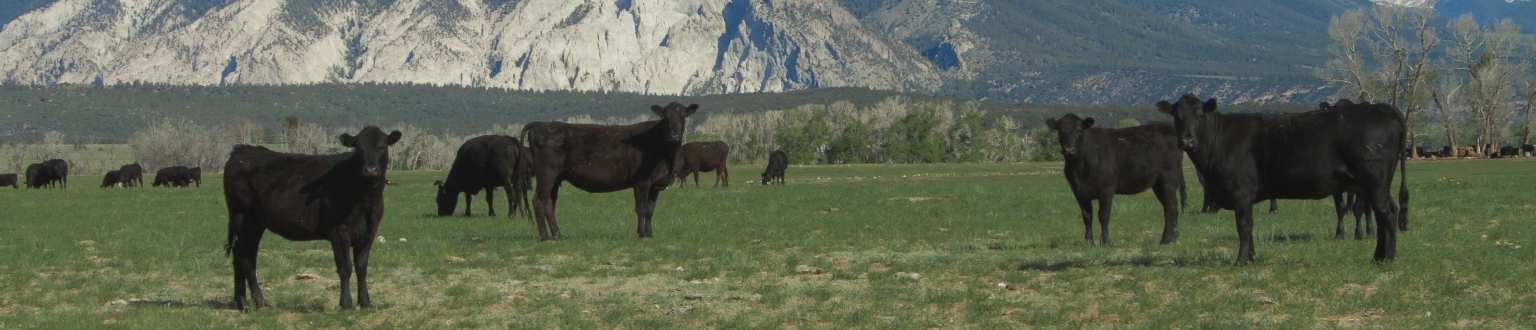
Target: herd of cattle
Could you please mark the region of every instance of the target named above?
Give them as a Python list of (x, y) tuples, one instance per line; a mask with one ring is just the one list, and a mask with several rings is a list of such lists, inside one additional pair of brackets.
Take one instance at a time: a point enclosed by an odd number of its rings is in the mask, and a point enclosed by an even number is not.
[[(16, 188), (23, 186), (27, 188), (66, 188), (69, 174), (69, 165), (67, 161), (62, 159), (51, 159), (43, 162), (31, 164), (27, 167), (25, 179), (19, 180), (18, 174), (0, 174), (0, 187), (9, 186)], [(152, 184), (155, 188), (160, 186), (173, 187), (187, 187), (193, 184), (200, 186), (201, 180), (201, 169), (197, 167), (189, 168), (182, 166), (177, 166), (159, 169)], [(118, 170), (109, 171), (105, 174), (101, 187), (143, 187), (143, 169), (141, 165), (134, 163), (121, 166)]]
[[(1191, 159), (1205, 194), (1205, 209), (1234, 210), (1239, 243), (1237, 263), (1254, 261), (1252, 205), (1278, 199), (1315, 200), (1333, 196), (1338, 213), (1337, 235), (1343, 237), (1343, 214), (1356, 213), (1356, 239), (1360, 239), (1360, 215), (1374, 215), (1375, 261), (1395, 260), (1397, 231), (1408, 231), (1406, 173), (1400, 178), (1397, 200), (1392, 199), (1390, 187), (1398, 170), (1406, 171), (1406, 130), (1401, 112), (1388, 104), (1322, 103), (1317, 111), (1289, 114), (1218, 113), (1216, 100), (1186, 96), (1155, 105), (1173, 120), (1120, 129), (1094, 128), (1095, 119), (1069, 114), (1046, 121), (1056, 132), (1065, 161), (1063, 173), (1078, 204), (1088, 240), (1093, 243), (1093, 200), (1099, 200), (1100, 243), (1109, 243), (1107, 228), (1114, 196), (1152, 190), (1163, 207), (1164, 227), (1160, 243), (1171, 244), (1178, 238), (1178, 216), (1186, 205), (1182, 160)], [(472, 196), (485, 190), (487, 204), (494, 204), (494, 190), (503, 189), (508, 203), (507, 216), (532, 215), (542, 241), (562, 238), (555, 214), (559, 189), (566, 183), (588, 192), (633, 191), (639, 238), (654, 237), (651, 220), (659, 194), (672, 184), (686, 184), (685, 176), (692, 173), (697, 187), (699, 172), (716, 172), (716, 185), (728, 186), (726, 159), (729, 148), (723, 141), (683, 143), (687, 120), (700, 106), (674, 103), (649, 108), (661, 119), (623, 126), (540, 122), (527, 123), (519, 136), (480, 136), (461, 145), (446, 179), (436, 182), (438, 215), (452, 215), (462, 193), (467, 216)], [(340, 279), (341, 307), (353, 306), (348, 280), (356, 270), (358, 306), (371, 306), (366, 282), (369, 254), (382, 217), (390, 147), (402, 137), (369, 125), (357, 133), (338, 136), (350, 152), (332, 155), (283, 154), (260, 146), (236, 145), (224, 167), (223, 187), (229, 218), (226, 253), (233, 256), (236, 307), (242, 309), (266, 305), (256, 277), (256, 257), (263, 234), (270, 231), (290, 240), (328, 240), (332, 245)], [(157, 172), (156, 185), (184, 186), (201, 181), (199, 168), (171, 167)], [(760, 182), (783, 184), (788, 160), (784, 151), (773, 151)], [(28, 186), (42, 186), (56, 173), (61, 186), (68, 171), (48, 169), (63, 161), (39, 164), (36, 180), (29, 171)], [(132, 186), (143, 170), (130, 163), (114, 175), (124, 186)]]

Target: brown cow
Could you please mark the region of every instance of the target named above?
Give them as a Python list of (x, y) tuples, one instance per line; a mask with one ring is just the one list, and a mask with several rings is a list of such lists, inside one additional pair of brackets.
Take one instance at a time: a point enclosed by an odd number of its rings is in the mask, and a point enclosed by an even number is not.
[(677, 176), (679, 187), (686, 184), (688, 175), (692, 174), (696, 186), (698, 186), (699, 172), (716, 172), (716, 186), (724, 186), (728, 187), (729, 179), (726, 163), (729, 147), (724, 141), (714, 141), (712, 142), (692, 142), (683, 145), (680, 157), (682, 169)]

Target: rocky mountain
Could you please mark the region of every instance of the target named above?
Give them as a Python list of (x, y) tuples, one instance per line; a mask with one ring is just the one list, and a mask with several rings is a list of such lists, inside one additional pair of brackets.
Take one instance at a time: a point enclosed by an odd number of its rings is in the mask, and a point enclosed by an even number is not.
[[(608, 91), (676, 95), (767, 92), (846, 86), (1011, 101), (1082, 104), (1139, 103), (1195, 92), (1233, 102), (1316, 102), (1334, 93), (1312, 74), (1327, 58), (1326, 22), (1337, 13), (1383, 1), (1396, 5), (1423, 4), (1423, 0), (1061, 0), (223, 0), (20, 0), (0, 6), (0, 20), (19, 14), (0, 27), (0, 81), (22, 84), (122, 84), (136, 81), (196, 85), (400, 82), (530, 90)], [(1527, 12), (1532, 1), (1484, 0), (1441, 0), (1436, 10), (1498, 14)]]
[(0, 75), (7, 81), (24, 84), (88, 83), (117, 84), (135, 81), (183, 84), (286, 84), (374, 82), (408, 82), (538, 90), (592, 90), (663, 94), (769, 92), (829, 86), (856, 86), (905, 91), (933, 91), (940, 85), (933, 66), (909, 49), (864, 29), (860, 22), (832, 1), (810, 0), (750, 1), (738, 0), (631, 0), (609, 1), (532, 0), (512, 1), (444, 0), (62, 0), (19, 17), (0, 30)]

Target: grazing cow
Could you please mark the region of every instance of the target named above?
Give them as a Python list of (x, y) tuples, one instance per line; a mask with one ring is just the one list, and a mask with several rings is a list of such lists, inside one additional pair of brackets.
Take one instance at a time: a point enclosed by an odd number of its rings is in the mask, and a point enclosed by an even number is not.
[(125, 188), (138, 186), (142, 188), (142, 183), (143, 167), (136, 163), (121, 166), (119, 170), (120, 174), (120, 180)]
[(157, 171), (155, 179), (153, 181), (152, 186), (157, 187), (164, 186), (169, 187), (186, 186), (181, 180), (182, 178), (182, 173), (188, 170), (188, 168), (184, 166), (175, 166), (163, 168)]
[[(266, 305), (256, 275), (256, 262), (260, 242), (265, 232), (269, 230), (291, 241), (326, 240), (330, 242), (340, 281), (340, 306), (348, 309), (353, 303), (348, 282), (355, 266), (357, 277), (357, 304), (362, 307), (371, 307), (367, 284), (367, 273), (370, 250), (384, 211), (383, 192), (388, 164), (388, 147), (398, 141), (402, 134), (397, 130), (387, 135), (376, 126), (366, 126), (356, 137), (346, 133), (339, 136), (342, 145), (354, 149), (350, 152), (332, 155), (312, 155), (280, 153), (259, 146), (237, 145), (225, 165), (224, 190), (229, 216), (226, 255), (232, 255), (235, 287), (234, 303), (237, 309), (245, 310), (247, 306), (261, 307)], [(245, 301), (247, 288), (252, 298), (250, 304)]]
[(1378, 261), (1396, 259), (1396, 235), (1399, 228), (1406, 229), (1407, 194), (1405, 173), (1399, 194), (1402, 210), (1390, 200), (1390, 184), (1399, 163), (1405, 172), (1406, 160), (1401, 151), (1406, 139), (1404, 120), (1399, 110), (1387, 104), (1359, 104), (1297, 114), (1273, 115), (1217, 113), (1217, 99), (1202, 102), (1193, 95), (1185, 95), (1174, 103), (1162, 101), (1157, 104), (1159, 111), (1172, 115), (1178, 134), (1178, 144), (1206, 176), (1207, 191), (1221, 208), (1234, 210), (1240, 244), (1236, 262), (1245, 263), (1254, 261), (1252, 204), (1267, 199), (1318, 199), (1346, 191), (1358, 193), (1376, 214), (1377, 244), (1373, 259)]
[(38, 184), (42, 170), (42, 163), (32, 163), (34, 164), (29, 164), (25, 172), (26, 176), (25, 185), (29, 188), (40, 188), (42, 187)]
[(776, 180), (780, 185), (786, 184), (784, 178), (788, 163), (787, 154), (781, 150), (777, 150), (770, 153), (767, 166), (762, 174), (761, 182), (764, 186)]
[(11, 186), (15, 189), (19, 189), (18, 178), (17, 174), (11, 173), (9, 174), (0, 174), (0, 187), (7, 186)]
[(685, 144), (681, 147), (681, 161), (682, 169), (677, 176), (680, 187), (686, 184), (688, 175), (692, 174), (696, 186), (698, 186), (698, 177), (700, 172), (716, 172), (716, 186), (724, 186), (728, 187), (729, 179), (726, 165), (726, 161), (729, 150), (728, 145), (722, 141), (714, 141), (712, 142), (693, 142)]
[(1182, 155), (1176, 145), (1173, 125), (1163, 122), (1119, 129), (1094, 129), (1094, 118), (1081, 119), (1070, 113), (1059, 119), (1047, 119), (1046, 125), (1057, 132), (1060, 148), (1065, 161), (1063, 172), (1077, 202), (1085, 227), (1085, 238), (1092, 244), (1093, 199), (1099, 201), (1100, 244), (1109, 245), (1107, 225), (1110, 218), (1114, 196), (1138, 194), (1151, 189), (1163, 207), (1164, 225), (1160, 244), (1170, 244), (1178, 237), (1177, 222), (1183, 199)]
[(190, 187), (194, 182), (199, 188), (201, 181), (201, 171), (200, 167), (193, 167), (181, 172), (177, 179), (178, 186), (185, 187)]
[(541, 240), (561, 239), (555, 213), (559, 187), (567, 181), (583, 191), (602, 193), (631, 189), (634, 193), (638, 236), (642, 238), (653, 237), (651, 220), (659, 193), (672, 183), (679, 168), (678, 156), (687, 125), (687, 117), (699, 110), (697, 104), (686, 106), (674, 102), (664, 107), (654, 104), (650, 110), (662, 119), (622, 126), (535, 122), (527, 124), (521, 132), (523, 140), (528, 144), (528, 155), (521, 160), (530, 164), (524, 178), (536, 178), (533, 208)]
[(1519, 148), (1512, 146), (1504, 146), (1498, 149), (1498, 156), (1502, 158), (1515, 157), (1519, 156)]
[(494, 191), (498, 188), (504, 189), (507, 197), (509, 218), (519, 210), (519, 200), (526, 199), (527, 184), (525, 180), (520, 180), (522, 168), (517, 167), (524, 152), (522, 144), (517, 138), (501, 135), (487, 135), (473, 138), (467, 141), (459, 148), (446, 180), (433, 183), (439, 188), (436, 198), (439, 216), (451, 215), (456, 207), (458, 194), (464, 194), (465, 216), (471, 215), (470, 207), (472, 196), (482, 190), (486, 190), (486, 201), (489, 215), (494, 216)]
[(1520, 148), (1521, 155), (1524, 157), (1530, 157), (1536, 154), (1536, 146), (1529, 144), (1523, 144)]
[(101, 187), (106, 188), (116, 186), (121, 183), (120, 170), (114, 170), (106, 173), (103, 180)]

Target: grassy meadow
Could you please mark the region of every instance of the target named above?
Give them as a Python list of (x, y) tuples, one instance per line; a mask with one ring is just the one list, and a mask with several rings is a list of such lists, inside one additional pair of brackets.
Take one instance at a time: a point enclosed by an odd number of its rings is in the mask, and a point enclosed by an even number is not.
[[(1240, 328), (1523, 328), (1536, 323), (1536, 262), (1523, 246), (1536, 244), (1535, 159), (1410, 162), (1410, 232), (1400, 234), (1398, 261), (1371, 263), (1374, 240), (1333, 239), (1334, 211), (1330, 201), (1281, 201), (1279, 213), (1256, 212), (1257, 263), (1233, 267), (1237, 244), (1232, 213), (1182, 214), (1179, 241), (1160, 247), (1161, 210), (1151, 193), (1117, 198), (1109, 246), (1093, 246), (1083, 238), (1083, 226), (1057, 163), (935, 165), (867, 165), (790, 167), (787, 186), (756, 185), (760, 167), (733, 167), (730, 188), (709, 188), (713, 175), (700, 176), (706, 187), (669, 188), (660, 196), (654, 221), (655, 239), (637, 239), (631, 192), (590, 194), (568, 186), (558, 204), (564, 241), (540, 242), (530, 220), (506, 217), (505, 199), (498, 194), (497, 217), (485, 216), (484, 195), (475, 195), (474, 216), (435, 217), (432, 182), (446, 173), (391, 171), (386, 211), (372, 259), (370, 279), (374, 310), (338, 310), (338, 282), (327, 242), (292, 242), (267, 234), (257, 265), (271, 307), (246, 313), (231, 310), (233, 271), (223, 251), (227, 221), (219, 175), (207, 174), (200, 189), (101, 189), (99, 176), (72, 176), (69, 189), (0, 191), (0, 328), (674, 328), (1017, 328), (1021, 327)], [(1201, 190), (1190, 175), (1189, 206), (1198, 210)]]

